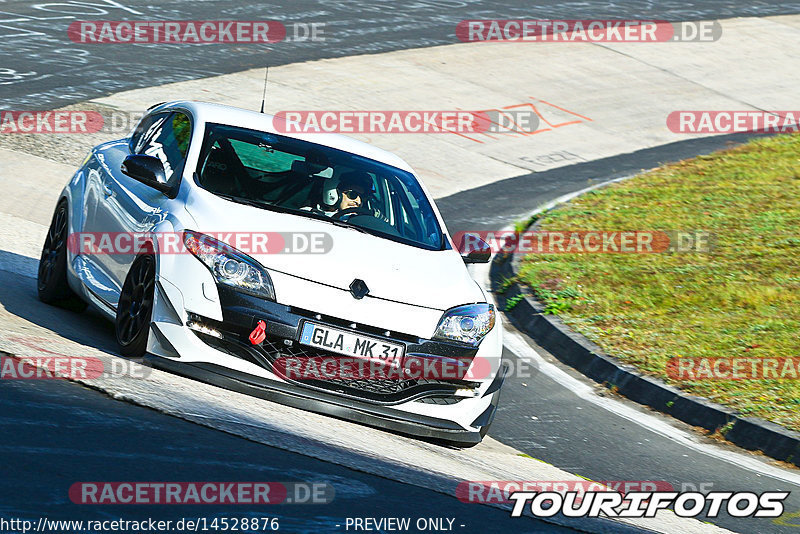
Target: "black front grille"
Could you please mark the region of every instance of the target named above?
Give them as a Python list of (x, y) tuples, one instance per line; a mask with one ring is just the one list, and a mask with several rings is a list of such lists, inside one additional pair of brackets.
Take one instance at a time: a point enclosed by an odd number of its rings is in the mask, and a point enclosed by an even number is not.
[[(456, 389), (467, 387), (472, 388), (477, 387), (478, 383), (464, 380), (441, 380), (420, 378), (406, 379), (375, 379), (365, 378), (345, 379), (337, 378), (294, 380), (283, 376), (287, 381), (306, 387), (382, 404), (391, 404), (416, 399), (437, 404), (451, 404), (462, 399), (452, 396)], [(275, 363), (278, 358), (348, 358), (338, 354), (303, 345), (295, 341), (270, 335), (258, 346), (251, 345), (246, 335), (223, 331), (223, 340), (197, 331), (198, 337), (213, 348), (258, 365), (277, 374), (282, 375), (275, 367)]]
[[(369, 379), (338, 379), (333, 378), (322, 380), (310, 380), (296, 381), (302, 383), (307, 383), (344, 393), (349, 389), (381, 396), (389, 396), (398, 394), (415, 385), (415, 380)], [(263, 351), (273, 364), (278, 357), (291, 358), (342, 358), (338, 354), (320, 350), (294, 342), (289, 346), (281, 339), (268, 336), (259, 348)]]

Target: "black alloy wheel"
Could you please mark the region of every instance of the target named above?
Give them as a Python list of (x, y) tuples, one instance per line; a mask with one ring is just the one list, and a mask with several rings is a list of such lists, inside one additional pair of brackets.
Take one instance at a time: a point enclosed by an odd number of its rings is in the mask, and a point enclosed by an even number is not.
[(155, 256), (147, 254), (139, 257), (133, 264), (123, 285), (118, 305), (115, 326), (116, 337), (122, 354), (129, 357), (140, 357), (144, 355), (146, 350), (154, 299), (155, 279)]

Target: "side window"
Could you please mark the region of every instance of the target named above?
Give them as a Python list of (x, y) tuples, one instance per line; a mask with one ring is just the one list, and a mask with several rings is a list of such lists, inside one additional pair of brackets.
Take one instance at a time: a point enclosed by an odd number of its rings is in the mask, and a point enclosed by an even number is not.
[(419, 200), (411, 193), (406, 184), (396, 178), (390, 187), (392, 187), (393, 206), (398, 212), (398, 222), (395, 226), (402, 236), (408, 237), (435, 246), (439, 243), (439, 238), (435, 228), (435, 222), (433, 212), (429, 209), (425, 210), (421, 209)]
[(183, 168), (191, 134), (191, 124), (187, 116), (178, 112), (155, 117), (136, 144), (136, 153), (145, 154), (159, 158), (164, 166), (165, 174), (168, 184), (178, 179)]
[(170, 115), (169, 113), (159, 113), (145, 116), (140, 120), (133, 133), (129, 144), (130, 152), (133, 154), (141, 153), (143, 144), (152, 132), (152, 127), (162, 123), (164, 119)]

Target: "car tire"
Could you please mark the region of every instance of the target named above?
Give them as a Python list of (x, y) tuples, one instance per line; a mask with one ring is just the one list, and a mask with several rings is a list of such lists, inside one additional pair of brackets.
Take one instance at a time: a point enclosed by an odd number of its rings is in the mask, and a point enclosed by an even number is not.
[(67, 278), (67, 262), (68, 220), (68, 204), (66, 200), (62, 200), (57, 205), (41, 252), (37, 275), (37, 290), (39, 299), (44, 303), (58, 305), (76, 311), (83, 311), (88, 305), (70, 290)]
[(155, 257), (150, 254), (140, 256), (134, 261), (123, 285), (116, 314), (115, 327), (116, 338), (123, 356), (136, 358), (144, 356), (146, 352), (152, 314), (155, 284)]

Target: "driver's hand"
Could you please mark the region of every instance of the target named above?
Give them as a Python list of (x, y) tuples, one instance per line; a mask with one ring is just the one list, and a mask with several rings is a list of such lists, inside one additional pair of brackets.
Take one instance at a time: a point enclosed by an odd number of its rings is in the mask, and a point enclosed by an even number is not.
[(389, 221), (388, 217), (384, 216), (383, 215), (379, 208), (373, 208), (372, 211), (374, 217), (379, 219), (387, 223), (389, 223)]

